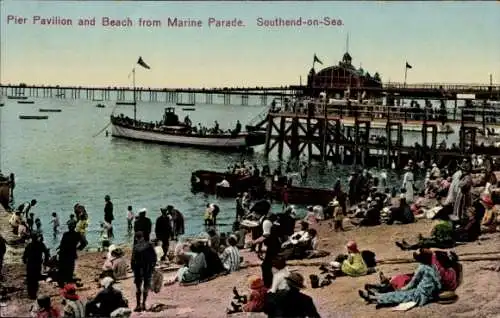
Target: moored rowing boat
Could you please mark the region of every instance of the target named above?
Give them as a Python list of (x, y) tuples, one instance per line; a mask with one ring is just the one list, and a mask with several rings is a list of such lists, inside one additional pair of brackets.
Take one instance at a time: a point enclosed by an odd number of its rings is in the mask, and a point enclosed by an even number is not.
[(24, 119), (28, 120), (26, 119), (35, 120), (44, 120), (50, 118), (47, 116), (31, 115), (21, 115), (20, 114), (19, 119)]
[(62, 110), (60, 109), (41, 109), (43, 108), (39, 109), (39, 112), (62, 112)]

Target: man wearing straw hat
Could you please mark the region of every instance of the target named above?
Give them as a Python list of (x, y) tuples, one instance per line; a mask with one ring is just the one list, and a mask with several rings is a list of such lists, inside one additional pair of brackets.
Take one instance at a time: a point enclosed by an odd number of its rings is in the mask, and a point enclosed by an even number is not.
[(279, 291), (276, 294), (270, 293), (265, 307), (265, 311), (268, 315), (268, 317), (300, 317), (319, 318), (320, 316), (311, 297), (300, 292), (300, 290), (305, 288), (303, 276), (300, 273), (292, 272), (285, 278), (290, 289)]

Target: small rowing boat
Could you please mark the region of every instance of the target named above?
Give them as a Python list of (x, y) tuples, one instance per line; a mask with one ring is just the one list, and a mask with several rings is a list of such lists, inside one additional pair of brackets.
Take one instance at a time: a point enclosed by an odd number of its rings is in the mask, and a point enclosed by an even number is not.
[(185, 103), (179, 102), (175, 104), (178, 106), (195, 106), (195, 103)]
[(25, 96), (7, 96), (7, 99), (14, 99), (21, 100), (25, 100), (28, 98)]
[(104, 108), (107, 107), (103, 104), (97, 104), (96, 107), (99, 108)]
[(135, 102), (131, 101), (133, 102), (125, 101), (118, 101), (117, 100), (116, 105), (135, 105)]
[(24, 100), (18, 100), (17, 103), (20, 104), (32, 104), (36, 103), (34, 101)]
[(40, 112), (62, 112), (62, 110), (60, 109), (44, 109), (40, 108), (39, 111)]
[(20, 114), (19, 119), (26, 120), (43, 120), (48, 119), (48, 116), (32, 115), (21, 115)]
[(185, 107), (181, 109), (184, 111), (194, 111), (197, 109), (193, 107)]

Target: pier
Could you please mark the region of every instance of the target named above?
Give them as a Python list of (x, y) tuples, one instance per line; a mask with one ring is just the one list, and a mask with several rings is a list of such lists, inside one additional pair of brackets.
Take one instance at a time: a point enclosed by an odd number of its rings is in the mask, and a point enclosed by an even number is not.
[[(271, 108), (252, 129), (266, 130), (265, 154), (267, 158), (273, 150), (277, 149), (278, 160), (283, 160), (285, 145), (289, 152), (291, 160), (297, 160), (304, 155), (310, 160), (331, 161), (335, 163), (388, 166), (393, 162), (398, 166), (409, 159), (418, 160), (430, 160), (440, 162), (450, 159), (479, 154), (494, 156), (500, 156), (500, 148), (478, 142), (478, 136), (489, 129), (500, 129), (500, 123), (496, 120), (500, 115), (500, 109), (488, 107), (485, 101), (478, 107), (472, 107), (470, 100), (466, 106), (454, 109), (441, 108), (437, 110), (427, 107), (422, 109), (392, 106), (354, 104), (346, 106), (312, 102), (299, 107), (295, 105), (277, 109)], [(458, 143), (452, 147), (438, 143), (438, 135), (446, 132), (445, 126), (455, 127), (459, 137)], [(416, 145), (404, 145), (405, 136), (404, 131), (410, 129), (421, 135)], [(371, 138), (376, 131), (379, 138)]]
[[(329, 95), (342, 94), (346, 88), (345, 85), (330, 85), (328, 84), (311, 87), (298, 85), (276, 87), (192, 88), (137, 88), (137, 101), (169, 103), (186, 102), (191, 103), (249, 105), (249, 97), (257, 98), (260, 105), (268, 105), (273, 98), (288, 98), (298, 96), (313, 96), (325, 91)], [(403, 98), (441, 98), (456, 99), (458, 94), (474, 94), (479, 99), (498, 99), (500, 95), (500, 85), (474, 84), (420, 84), (386, 83), (376, 87), (366, 86), (350, 86), (351, 95), (364, 93), (370, 96), (385, 96), (389, 99), (398, 101)], [(0, 88), (1, 96), (21, 96), (35, 98), (82, 99), (97, 101), (133, 101), (133, 87), (85, 87), (63, 86), (50, 86), (2, 84)]]

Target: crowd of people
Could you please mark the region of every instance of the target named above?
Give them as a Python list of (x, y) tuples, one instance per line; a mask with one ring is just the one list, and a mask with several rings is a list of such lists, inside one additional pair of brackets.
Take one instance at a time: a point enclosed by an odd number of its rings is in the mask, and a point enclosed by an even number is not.
[[(113, 235), (114, 208), (110, 196), (106, 195), (104, 199), (103, 221), (101, 223), (101, 238), (103, 251), (108, 251), (99, 278), (103, 288), (95, 297), (84, 302), (76, 293), (76, 289), (82, 287), (81, 279), (75, 276), (75, 272), (79, 251), (83, 251), (88, 244), (86, 237), (89, 220), (85, 207), (77, 202), (66, 224), (67, 231), (62, 234), (58, 247), (52, 255), (44, 243), (44, 233), (40, 219), (35, 217), (37, 200), (33, 199), (20, 205), (13, 211), (9, 221), (14, 239), (8, 242), (0, 235), (0, 271), (2, 266), (7, 244), (24, 247), (22, 260), (26, 265), (26, 285), (28, 297), (36, 301), (31, 309), (33, 317), (109, 317), (113, 311), (116, 317), (127, 313), (128, 302), (123, 296), (121, 292), (112, 286), (115, 282), (125, 278), (130, 267), (134, 275), (134, 280), (137, 290), (135, 311), (142, 311), (146, 309), (146, 303), (156, 266), (167, 258), (169, 251), (169, 242), (184, 234), (184, 217), (181, 212), (170, 205), (161, 210), (154, 227), (150, 219), (146, 216), (147, 210), (143, 208), (135, 215), (131, 206), (128, 207), (126, 217), (129, 231), (134, 233), (134, 242), (130, 264), (127, 264), (124, 251), (112, 243)], [(46, 295), (39, 295), (39, 283), (42, 279), (56, 283), (64, 295), (63, 310), (59, 310)], [(51, 219), (52, 235), (57, 239), (61, 226), (58, 215), (54, 212)], [(151, 239), (151, 233), (155, 233), (155, 238)]]
[[(335, 183), (333, 200), (326, 206), (309, 206), (305, 218), (299, 218), (295, 207), (284, 202), (282, 212), (273, 213), (271, 202), (266, 199), (254, 201), (248, 192), (239, 194), (236, 199), (235, 221), (231, 233), (218, 233), (217, 218), (220, 208), (214, 204), (207, 204), (205, 212), (206, 236), (190, 240), (179, 240), (184, 233), (184, 215), (172, 206), (162, 209), (154, 225), (144, 209), (140, 209), (136, 216), (131, 205), (127, 209), (126, 217), (129, 231), (135, 233), (130, 263), (126, 260), (124, 251), (112, 243), (113, 237), (114, 208), (109, 195), (105, 196), (103, 221), (101, 222), (103, 251), (107, 251), (99, 279), (103, 288), (95, 297), (84, 300), (76, 294), (82, 282), (74, 274), (79, 251), (87, 247), (86, 233), (88, 226), (88, 216), (84, 206), (76, 204), (56, 252), (52, 255), (45, 245), (41, 221), (35, 217), (36, 199), (23, 203), (13, 212), (9, 222), (18, 244), (26, 244), (22, 259), (26, 266), (26, 282), (28, 297), (36, 301), (32, 310), (36, 317), (97, 317), (130, 314), (128, 301), (113, 284), (127, 277), (128, 269), (132, 271), (136, 288), (135, 312), (146, 311), (149, 291), (159, 289), (164, 278), (157, 269), (161, 263), (168, 260), (181, 265), (180, 269), (166, 280), (166, 285), (179, 284), (184, 286), (198, 284), (240, 270), (244, 260), (240, 251), (247, 248), (258, 253), (262, 260), (260, 277), (250, 277), (248, 294), (233, 290), (233, 298), (227, 312), (265, 312), (271, 317), (320, 317), (311, 297), (299, 292), (305, 285), (305, 279), (300, 273), (290, 271), (286, 265), (287, 260), (309, 258), (317, 255), (319, 224), (325, 220), (332, 220), (332, 230), (345, 231), (346, 218), (354, 226), (370, 226), (414, 223), (421, 218), (434, 219), (430, 238), (420, 235), (417, 242), (411, 244), (405, 240), (394, 243), (404, 251), (415, 250), (414, 259), (419, 265), (414, 273), (404, 273), (387, 279), (381, 272), (379, 284), (367, 284), (358, 294), (368, 303), (375, 303), (378, 307), (399, 305), (420, 306), (439, 300), (456, 299), (455, 289), (460, 285), (462, 271), (457, 255), (451, 252), (430, 249), (448, 249), (460, 244), (477, 240), (481, 234), (500, 230), (500, 218), (495, 208), (497, 181), (494, 173), (488, 168), (483, 169), (482, 180), (477, 180), (471, 169), (482, 167), (482, 158), (475, 158), (441, 168), (436, 164), (430, 164), (428, 169), (411, 161), (406, 165), (400, 188), (390, 188), (385, 170), (377, 177), (366, 170), (352, 173), (348, 181), (348, 189), (344, 192), (340, 180)], [(376, 271), (375, 251), (360, 250), (354, 240), (346, 243), (345, 252), (319, 267), (318, 273), (309, 277), (311, 286), (316, 289), (327, 286), (338, 278), (363, 276)], [(38, 295), (39, 281), (46, 278), (56, 282), (64, 297), (64, 305), (61, 312), (45, 295)], [(51, 220), (52, 234), (56, 237), (62, 227), (58, 215), (54, 213)], [(231, 167), (233, 173), (255, 173), (255, 168), (240, 165)], [(426, 176), (421, 189), (416, 186), (415, 174), (423, 168)], [(5, 241), (2, 237), (0, 248), (2, 259), (5, 252)], [(438, 204), (430, 208), (424, 203), (434, 199)], [(482, 189), (478, 196), (471, 190), (481, 184)], [(172, 240), (178, 241), (174, 249), (169, 245)]]

